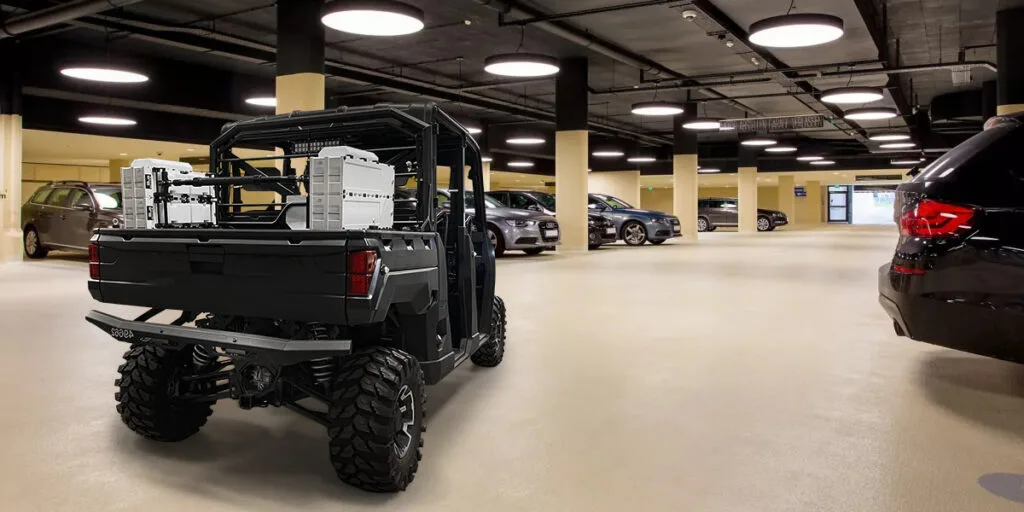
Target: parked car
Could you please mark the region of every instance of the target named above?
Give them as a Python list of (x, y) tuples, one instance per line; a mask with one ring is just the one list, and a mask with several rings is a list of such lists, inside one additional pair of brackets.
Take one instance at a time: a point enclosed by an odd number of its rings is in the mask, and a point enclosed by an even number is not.
[[(719, 227), (733, 227), (738, 226), (738, 202), (736, 198), (703, 198), (698, 200), (698, 232), (713, 231)], [(788, 224), (788, 219), (785, 213), (780, 211), (760, 208), (757, 211), (757, 231), (773, 231), (776, 227)]]
[[(518, 209), (536, 211), (550, 215), (555, 215), (556, 196), (552, 193), (533, 191), (492, 191), (487, 194), (496, 199), (508, 207)], [(596, 249), (607, 243), (614, 243), (617, 239), (617, 233), (614, 223), (606, 217), (596, 213), (590, 212), (588, 218), (588, 244), (590, 249)]]
[(1024, 224), (1024, 168), (1019, 157), (1024, 141), (1024, 116), (990, 118), (985, 130), (959, 145), (926, 167), (897, 189), (894, 213), (900, 232), (893, 258), (879, 269), (878, 284), (880, 304), (893, 320), (896, 333), (914, 340), (999, 359), (1024, 363)]
[(106, 227), (120, 227), (123, 223), (121, 189), (119, 185), (107, 184), (91, 184), (80, 181), (60, 181), (44, 186), (33, 193), (23, 206), (21, 211), (24, 251), (28, 258), (37, 259), (45, 257), (51, 249), (67, 249), (87, 251), (94, 229)]
[(634, 208), (626, 202), (612, 196), (601, 194), (589, 194), (588, 204), (591, 212), (597, 212), (610, 219), (614, 224), (619, 237), (627, 244), (633, 246), (638, 246), (648, 242), (658, 245), (671, 238), (681, 236), (681, 228), (678, 218), (672, 215), (661, 212)]
[[(560, 239), (560, 231), (555, 217), (539, 212), (509, 208), (485, 194), (485, 203), (487, 207), (486, 217), (488, 234), (496, 255), (501, 256), (506, 250), (520, 250), (529, 255), (536, 255), (546, 250), (554, 250)], [(468, 215), (476, 214), (472, 207), (474, 195), (472, 191), (465, 191), (465, 197)], [(438, 203), (442, 205), (450, 202), (451, 196), (447, 190), (438, 190)]]

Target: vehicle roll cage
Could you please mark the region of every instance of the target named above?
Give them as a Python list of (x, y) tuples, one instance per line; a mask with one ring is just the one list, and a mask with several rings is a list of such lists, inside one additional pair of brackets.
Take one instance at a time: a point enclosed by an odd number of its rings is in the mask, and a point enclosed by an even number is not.
[[(190, 181), (194, 185), (206, 184), (216, 186), (218, 224), (224, 227), (279, 227), (290, 196), (301, 195), (300, 186), (306, 184), (305, 176), (293, 168), (293, 160), (317, 156), (321, 148), (332, 146), (350, 146), (375, 153), (381, 161), (395, 167), (396, 189), (410, 183), (416, 187), (416, 199), (395, 198), (396, 202), (416, 202), (415, 214), (401, 217), (396, 210), (395, 229), (422, 231), (436, 231), (438, 208), (436, 200), (438, 166), (446, 166), (451, 170), (452, 218), (464, 218), (466, 207), (464, 196), (465, 186), (462, 169), (468, 169), (468, 178), (481, 185), (482, 164), (479, 146), (462, 126), (434, 104), (382, 104), (376, 105), (274, 115), (226, 124), (221, 133), (210, 145), (210, 171), (213, 177)], [(280, 203), (244, 203), (242, 195), (243, 186), (272, 191), (280, 195)], [(235, 147), (278, 148), (280, 155), (240, 159), (234, 152)], [(251, 161), (282, 160), (280, 167), (255, 167)], [(485, 211), (483, 194), (474, 197), (476, 211)], [(255, 220), (251, 209), (256, 207), (265, 208)], [(478, 227), (484, 229), (482, 215)]]

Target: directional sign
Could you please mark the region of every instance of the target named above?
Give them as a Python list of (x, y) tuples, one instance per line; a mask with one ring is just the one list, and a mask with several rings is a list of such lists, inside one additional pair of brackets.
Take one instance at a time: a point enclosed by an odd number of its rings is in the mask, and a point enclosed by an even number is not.
[(763, 133), (785, 131), (789, 131), (822, 127), (824, 123), (824, 119), (822, 115), (815, 114), (809, 115), (774, 117), (752, 118), (723, 120), (721, 124), (723, 128), (730, 127), (739, 132), (754, 132)]

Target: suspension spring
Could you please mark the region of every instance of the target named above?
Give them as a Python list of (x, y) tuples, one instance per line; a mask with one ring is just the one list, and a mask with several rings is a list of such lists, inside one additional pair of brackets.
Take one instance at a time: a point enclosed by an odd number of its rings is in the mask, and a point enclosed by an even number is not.
[(213, 364), (218, 359), (218, 354), (214, 351), (205, 346), (198, 344), (194, 346), (192, 357), (194, 365), (198, 368), (203, 368)]
[[(325, 387), (329, 385), (335, 373), (337, 366), (336, 358), (331, 357), (310, 360), (310, 366), (314, 380), (317, 384)], [(317, 323), (310, 323), (307, 328), (307, 338), (310, 340), (326, 340), (329, 336), (327, 328), (321, 324)]]

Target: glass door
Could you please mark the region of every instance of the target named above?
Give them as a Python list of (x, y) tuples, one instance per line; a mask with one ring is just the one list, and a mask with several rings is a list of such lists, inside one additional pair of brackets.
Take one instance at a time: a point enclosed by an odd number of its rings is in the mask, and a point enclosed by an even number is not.
[(848, 186), (834, 185), (828, 187), (828, 222), (833, 223), (846, 223), (850, 222), (849, 215), (849, 195), (850, 191)]

